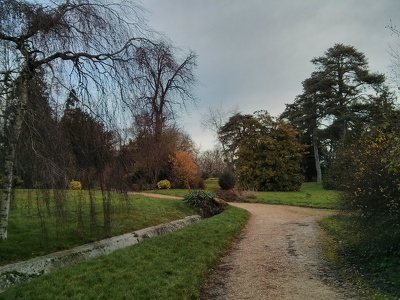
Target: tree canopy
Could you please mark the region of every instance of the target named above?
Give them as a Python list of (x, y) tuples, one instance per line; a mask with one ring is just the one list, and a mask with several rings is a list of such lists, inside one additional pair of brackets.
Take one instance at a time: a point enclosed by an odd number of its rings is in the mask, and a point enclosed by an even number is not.
[(351, 46), (340, 44), (336, 44), (327, 50), (324, 55), (311, 60), (316, 69), (309, 78), (303, 81), (303, 93), (295, 98), (294, 104), (288, 104), (281, 117), (287, 119), (302, 131), (302, 141), (310, 146), (312, 156), (313, 171), (309, 163), (304, 163), (311, 174), (316, 174), (317, 180), (321, 181), (321, 161), (326, 164), (334, 154), (339, 144), (344, 141), (349, 131), (357, 131), (361, 126), (365, 126), (374, 122), (380, 122), (391, 113), (394, 107), (394, 98), (384, 84), (385, 78), (383, 74), (371, 72), (368, 67), (368, 61), (364, 54)]
[(228, 121), (219, 128), (218, 133), (218, 137), (223, 147), (224, 155), (227, 161), (228, 168), (232, 171), (235, 169), (235, 162), (237, 157), (237, 153), (239, 145), (244, 133), (247, 121), (253, 118), (253, 116), (248, 114), (244, 115), (239, 113), (236, 113), (230, 117)]
[(290, 125), (281, 120), (274, 120), (271, 116), (264, 112), (257, 112), (253, 118), (249, 118), (244, 122), (243, 127), (242, 136), (239, 142), (237, 154), (237, 173), (241, 186), (253, 189), (266, 191), (270, 190), (287, 191), (299, 189), (303, 180), (302, 170), (300, 164), (305, 148), (300, 142), (298, 138), (298, 132)]

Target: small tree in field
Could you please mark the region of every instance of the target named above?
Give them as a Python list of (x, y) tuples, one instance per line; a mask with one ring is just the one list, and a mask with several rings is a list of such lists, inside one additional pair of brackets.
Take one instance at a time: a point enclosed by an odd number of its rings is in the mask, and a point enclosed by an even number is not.
[(302, 170), (300, 164), (305, 148), (299, 141), (297, 131), (290, 125), (281, 120), (275, 120), (268, 114), (264, 112), (259, 112), (245, 123), (242, 137), (239, 143), (239, 148), (237, 154), (237, 169), (240, 185), (243, 187), (266, 191), (271, 190), (287, 191), (298, 190), (303, 182)]
[(219, 186), (224, 190), (229, 190), (234, 188), (236, 182), (234, 174), (232, 172), (226, 171), (221, 174), (218, 181)]

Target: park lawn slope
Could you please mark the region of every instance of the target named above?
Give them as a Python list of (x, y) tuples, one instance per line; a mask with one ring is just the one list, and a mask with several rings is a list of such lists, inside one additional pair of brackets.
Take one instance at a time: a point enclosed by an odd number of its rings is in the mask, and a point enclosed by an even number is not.
[(0, 295), (0, 299), (145, 299), (197, 299), (200, 295), (200, 291), (210, 267), (215, 264), (244, 226), (249, 216), (247, 211), (230, 206), (223, 213), (196, 223), (187, 227), (171, 233), (146, 240), (138, 244), (74, 266), (64, 267), (53, 273), (41, 276), (31, 281), (12, 288)]

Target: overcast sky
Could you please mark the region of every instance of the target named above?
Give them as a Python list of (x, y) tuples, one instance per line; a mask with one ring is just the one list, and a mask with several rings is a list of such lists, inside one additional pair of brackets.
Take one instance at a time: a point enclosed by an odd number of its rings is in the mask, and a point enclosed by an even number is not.
[(312, 74), (314, 67), (309, 60), (315, 57), (322, 56), (327, 49), (337, 43), (354, 46), (358, 50), (364, 53), (368, 59), (371, 70), (387, 74), (390, 66), (389, 45), (397, 46), (400, 39), (384, 27), (391, 23), (400, 27), (400, 0), (208, 0), (141, 0), (147, 11), (148, 26), (164, 34), (186, 53), (190, 49), (198, 54), (198, 67), (195, 72), (198, 79), (196, 94), (198, 101), (197, 105), (189, 108), (189, 115), (180, 117), (179, 123), (203, 150), (212, 148), (215, 140), (212, 132), (201, 128), (201, 115), (206, 113), (209, 107), (239, 108), (241, 113), (252, 113), (257, 110), (267, 110), (273, 117), (278, 115), (285, 109), (285, 103), (292, 103), (296, 95), (301, 94), (302, 90), (301, 82)]

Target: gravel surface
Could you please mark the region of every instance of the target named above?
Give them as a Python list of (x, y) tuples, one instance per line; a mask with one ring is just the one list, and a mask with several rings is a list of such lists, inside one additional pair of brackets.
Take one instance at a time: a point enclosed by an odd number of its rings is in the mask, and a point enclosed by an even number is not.
[(136, 195), (140, 195), (145, 196), (158, 198), (175, 199), (183, 199), (183, 197), (172, 196), (161, 194), (152, 193), (138, 192), (128, 192), (128, 194)]
[(243, 231), (230, 250), (211, 273), (208, 281), (203, 290), (201, 300), (214, 299), (312, 299), (357, 299), (357, 296), (346, 283), (337, 281), (333, 271), (331, 271), (324, 260), (319, 237), (321, 232), (317, 222), (324, 215), (332, 214), (332, 212), (323, 210), (295, 207), (258, 204), (238, 203), (233, 205), (246, 209), (251, 213), (251, 217)]

